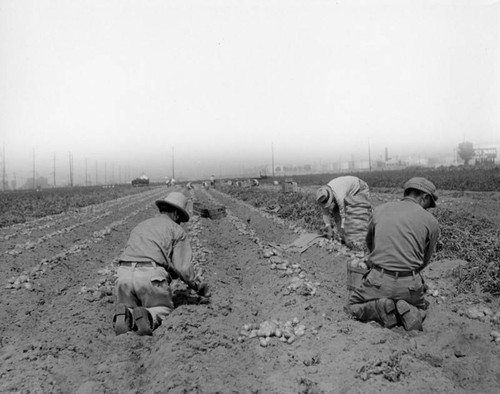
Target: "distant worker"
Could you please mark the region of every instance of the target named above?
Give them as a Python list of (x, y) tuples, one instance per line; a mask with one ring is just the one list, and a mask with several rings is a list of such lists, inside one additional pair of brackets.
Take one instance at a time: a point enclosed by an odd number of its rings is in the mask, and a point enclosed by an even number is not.
[(215, 176), (213, 175), (211, 175), (210, 179), (210, 183), (211, 187), (215, 187)]
[(129, 331), (133, 331), (139, 335), (152, 335), (153, 330), (159, 326), (164, 321), (174, 308), (170, 284), (173, 279), (181, 279), (200, 296), (209, 297), (210, 293), (207, 285), (200, 280), (193, 268), (192, 250), (186, 233), (180, 223), (189, 221), (189, 215), (186, 210), (187, 198), (181, 192), (171, 192), (165, 199), (156, 201), (160, 214), (138, 224), (132, 231), (125, 248), (119, 259), (118, 268), (118, 276), (116, 285), (117, 303), (113, 320), (116, 335), (124, 334)]
[(404, 186), (404, 198), (399, 201), (385, 203), (375, 208), (368, 229), (366, 241), (369, 252), (368, 265), (372, 268), (363, 278), (361, 286), (352, 292), (346, 310), (360, 321), (375, 321), (389, 329), (401, 323), (406, 330), (423, 330), (422, 323), (425, 318), (427, 303), (424, 298), (424, 281), (419, 273), (429, 264), (436, 247), (440, 231), (437, 219), (427, 209), (435, 207), (438, 199), (435, 185), (425, 178), (418, 177), (408, 180)]
[(334, 232), (332, 226), (331, 217), (333, 216), (337, 229), (338, 235), (341, 241), (351, 247), (362, 248), (364, 244), (368, 223), (371, 212), (371, 204), (369, 198), (369, 188), (366, 182), (354, 176), (342, 176), (333, 179), (325, 186), (320, 187), (317, 191), (316, 195), (316, 199), (322, 210), (322, 215), (327, 237), (333, 240)]

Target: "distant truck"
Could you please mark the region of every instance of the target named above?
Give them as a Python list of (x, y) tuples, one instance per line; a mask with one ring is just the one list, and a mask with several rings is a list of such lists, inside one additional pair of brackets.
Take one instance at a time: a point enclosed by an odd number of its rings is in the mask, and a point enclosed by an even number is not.
[(149, 178), (145, 175), (141, 175), (141, 176), (137, 178), (132, 180), (132, 186), (149, 186)]

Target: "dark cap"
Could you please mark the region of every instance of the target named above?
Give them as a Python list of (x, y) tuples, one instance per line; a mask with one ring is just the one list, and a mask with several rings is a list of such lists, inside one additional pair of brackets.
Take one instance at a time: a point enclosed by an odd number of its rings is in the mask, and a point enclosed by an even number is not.
[(438, 200), (438, 196), (435, 185), (431, 182), (425, 178), (421, 177), (414, 177), (407, 181), (404, 186), (404, 190), (411, 189), (415, 189), (421, 191), (430, 195), (431, 197), (431, 203), (430, 207), (432, 208), (436, 207), (436, 201)]

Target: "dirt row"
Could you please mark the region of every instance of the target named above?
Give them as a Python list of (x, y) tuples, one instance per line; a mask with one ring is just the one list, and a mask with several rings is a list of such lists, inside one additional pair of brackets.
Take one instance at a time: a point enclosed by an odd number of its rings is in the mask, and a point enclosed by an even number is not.
[[(6, 287), (0, 301), (0, 392), (37, 393), (353, 393), (389, 392), (499, 393), (500, 346), (490, 341), (490, 324), (460, 316), (456, 311), (460, 304), (469, 301), (452, 296), (449, 270), (459, 262), (435, 262), (426, 279), (440, 289), (441, 297), (430, 297), (431, 307), (423, 332), (405, 332), (402, 328), (384, 329), (375, 324), (362, 324), (351, 319), (342, 311), (346, 300), (346, 262), (351, 254), (339, 244), (324, 241), (302, 252), (282, 252), (277, 246), (291, 244), (305, 230), (211, 189), (182, 190), (194, 201), (207, 205), (223, 204), (227, 209), (227, 216), (214, 220), (193, 215), (186, 228), (192, 241), (197, 268), (212, 288), (212, 296), (208, 304), (180, 282), (174, 282), (176, 308), (166, 322), (154, 332), (153, 337), (139, 337), (133, 333), (115, 336), (111, 325), (114, 297), (115, 262), (132, 229), (138, 222), (156, 214), (155, 200), (172, 189), (161, 188), (142, 193), (134, 198), (28, 225), (0, 231), (2, 262), (0, 271)], [(260, 337), (256, 329), (267, 324), (291, 334)], [(23, 275), (29, 279), (16, 288), (11, 286)]]

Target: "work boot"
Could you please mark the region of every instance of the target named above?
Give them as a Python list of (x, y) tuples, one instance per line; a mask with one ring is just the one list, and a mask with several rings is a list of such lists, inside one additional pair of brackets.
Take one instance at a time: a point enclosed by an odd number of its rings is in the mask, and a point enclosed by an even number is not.
[(408, 331), (414, 330), (418, 330), (423, 331), (422, 323), (423, 317), (419, 309), (414, 306), (403, 300), (399, 300), (396, 304), (396, 308), (399, 315), (404, 328)]
[(396, 312), (396, 305), (392, 299), (383, 298), (376, 300), (376, 308), (383, 326), (388, 329), (395, 327), (398, 323)]
[(147, 335), (151, 336), (153, 329), (153, 321), (152, 316), (146, 308), (142, 307), (135, 307), (132, 312), (135, 324), (135, 330), (138, 335), (142, 336)]
[(120, 335), (132, 330), (134, 323), (132, 314), (126, 305), (120, 303), (115, 306), (115, 312), (113, 318), (113, 322), (115, 333), (116, 335)]

